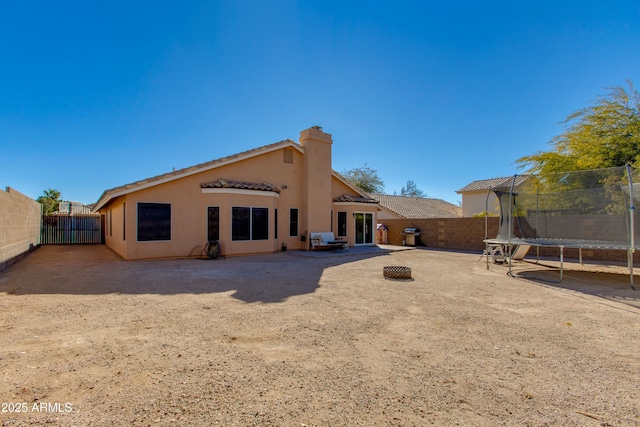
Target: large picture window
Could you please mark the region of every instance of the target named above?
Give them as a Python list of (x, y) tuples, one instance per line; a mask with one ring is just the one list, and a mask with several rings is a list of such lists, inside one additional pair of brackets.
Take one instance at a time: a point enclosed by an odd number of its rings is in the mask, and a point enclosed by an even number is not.
[(268, 240), (268, 208), (232, 207), (232, 240), (236, 241), (247, 240)]
[(137, 216), (138, 222), (137, 227), (138, 241), (164, 241), (171, 240), (171, 205), (166, 203), (138, 203)]

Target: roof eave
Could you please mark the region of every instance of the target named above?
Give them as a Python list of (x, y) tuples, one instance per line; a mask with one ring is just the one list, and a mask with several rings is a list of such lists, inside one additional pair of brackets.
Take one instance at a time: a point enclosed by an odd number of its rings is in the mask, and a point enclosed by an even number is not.
[[(152, 187), (210, 170), (223, 166), (252, 158), (264, 154), (288, 147), (296, 148), (300, 153), (304, 153), (304, 149), (292, 140), (285, 140), (280, 142), (250, 150), (240, 154), (238, 157), (231, 156), (228, 158), (225, 157), (207, 162), (207, 166), (197, 167), (192, 166), (182, 169), (183, 173), (169, 173), (165, 178), (152, 181), (153, 177), (137, 181), (142, 184), (136, 185), (135, 183), (127, 184), (105, 191), (93, 208), (95, 212), (102, 208), (115, 198), (137, 191)], [(112, 191), (121, 188), (123, 189), (111, 193)], [(157, 176), (158, 177), (165, 175), (165, 173)]]

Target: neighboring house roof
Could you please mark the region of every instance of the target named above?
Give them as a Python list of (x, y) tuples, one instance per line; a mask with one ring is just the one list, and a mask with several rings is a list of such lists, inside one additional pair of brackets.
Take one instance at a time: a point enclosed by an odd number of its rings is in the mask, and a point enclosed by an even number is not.
[[(219, 167), (285, 148), (293, 148), (304, 154), (304, 148), (292, 140), (289, 139), (260, 147), (200, 164), (170, 172), (109, 189), (105, 190), (93, 207), (93, 212), (97, 212), (115, 198), (144, 189), (189, 176)], [(360, 195), (367, 197), (366, 193), (336, 172), (332, 171), (333, 176)]]
[(79, 202), (60, 201), (58, 206), (58, 210), (53, 212), (52, 211), (52, 215), (67, 215), (88, 214), (92, 214), (92, 205), (85, 205)]
[(371, 197), (378, 201), (381, 207), (405, 218), (417, 219), (430, 218), (441, 218), (462, 217), (462, 208), (440, 199), (378, 194), (371, 194)]
[[(498, 188), (511, 188), (514, 179), (513, 175), (509, 177), (504, 177), (488, 179), (476, 180), (459, 190), (457, 190), (457, 193), (469, 192), (476, 191), (480, 191)], [(529, 175), (515, 175), (515, 185), (516, 187), (520, 185), (529, 178)]]
[(213, 182), (205, 183), (201, 183), (201, 188), (223, 188), (240, 189), (247, 190), (266, 191), (280, 193), (280, 191), (277, 187), (272, 184), (264, 182), (265, 183), (256, 183), (233, 180), (223, 179), (219, 179)]

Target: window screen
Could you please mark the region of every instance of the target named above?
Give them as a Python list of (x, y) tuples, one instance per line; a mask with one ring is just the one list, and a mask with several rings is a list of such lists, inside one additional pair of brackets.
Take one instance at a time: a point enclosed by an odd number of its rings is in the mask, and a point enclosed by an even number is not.
[(268, 208), (252, 208), (252, 240), (268, 240)]
[(276, 209), (274, 209), (274, 239), (278, 239), (278, 210)]
[(171, 240), (171, 205), (163, 203), (138, 203), (138, 241), (162, 241)]
[(338, 212), (338, 231), (337, 229), (338, 236), (343, 237), (347, 236), (347, 212)]
[(290, 211), (290, 236), (298, 236), (298, 209), (296, 208), (291, 208)]
[(250, 240), (251, 225), (250, 223), (251, 219), (250, 208), (248, 207), (232, 207), (232, 240), (236, 241), (239, 240)]
[(219, 207), (208, 207), (208, 214), (207, 231), (208, 229), (207, 238), (208, 241), (213, 241), (213, 240), (217, 241), (220, 239), (219, 234), (219, 225), (220, 227), (219, 218)]
[(268, 208), (232, 207), (232, 240), (267, 240), (269, 231), (268, 222)]

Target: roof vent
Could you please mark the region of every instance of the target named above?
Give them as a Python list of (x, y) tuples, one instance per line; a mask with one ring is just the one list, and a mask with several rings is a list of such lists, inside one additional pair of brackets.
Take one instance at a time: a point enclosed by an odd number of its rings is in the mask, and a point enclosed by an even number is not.
[(322, 131), (322, 127), (320, 126), (315, 125), (317, 126), (312, 126), (311, 129), (318, 130), (318, 131)]

